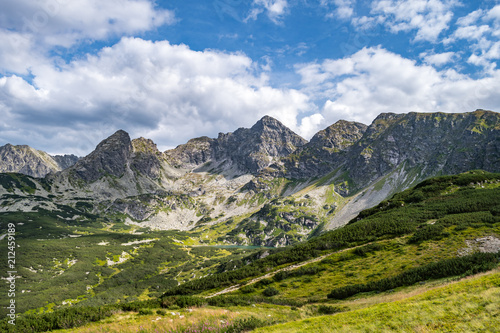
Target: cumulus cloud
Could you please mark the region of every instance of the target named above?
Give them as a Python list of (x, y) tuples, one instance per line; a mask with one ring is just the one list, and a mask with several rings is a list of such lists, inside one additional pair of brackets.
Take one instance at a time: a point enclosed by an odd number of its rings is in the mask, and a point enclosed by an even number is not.
[[(152, 42), (137, 38), (123, 38), (120, 42), (99, 52), (61, 66), (43, 65), (33, 69), (34, 78), (32, 84), (15, 75), (0, 79), (0, 110), (11, 126), (38, 133), (37, 136), (51, 137), (54, 130), (60, 134), (71, 133), (77, 128), (86, 132), (93, 139), (86, 141), (85, 147), (80, 147), (80, 153), (87, 152), (100, 140), (114, 130), (122, 128), (130, 132), (132, 136), (149, 136), (164, 148), (182, 143), (195, 136), (210, 135), (219, 131), (231, 131), (241, 126), (250, 126), (261, 117), (267, 114), (275, 117), (294, 130), (300, 129), (297, 119), (298, 115), (310, 108), (310, 101), (306, 95), (296, 90), (271, 88), (259, 65), (245, 55), (207, 50), (202, 52), (193, 51), (184, 45), (172, 45), (166, 41)], [(60, 141), (58, 151), (67, 151), (75, 140)]]
[(427, 64), (437, 66), (442, 66), (453, 61), (453, 59), (456, 55), (456, 53), (454, 52), (434, 53), (433, 53), (424, 52), (420, 54), (420, 56)]
[(127, 35), (135, 33), (147, 31), (153, 28), (172, 23), (176, 20), (172, 11), (161, 9), (156, 9), (151, 1), (145, 0), (82, 0), (78, 1), (62, 0), (42, 0), (38, 1), (24, 0), (3, 2), (0, 18), (0, 26), (8, 30), (15, 31), (34, 36), (43, 45), (69, 47), (84, 39), (101, 40), (113, 36)]
[(354, 13), (354, 7), (356, 3), (356, 0), (320, 0), (320, 4), (325, 7), (328, 7), (333, 4), (335, 8), (334, 12), (329, 12), (327, 15), (328, 18), (341, 19), (347, 19), (353, 17)]
[[(300, 127), (299, 128), (299, 132), (304, 138), (308, 138), (308, 139), (318, 132), (319, 129), (325, 127), (325, 119), (322, 114), (318, 113), (316, 113), (309, 116), (302, 118)], [(326, 125), (327, 126), (330, 124)]]
[(36, 67), (42, 64), (46, 64), (56, 60), (49, 54), (55, 50), (67, 49), (75, 46), (79, 43), (100, 40), (106, 40), (111, 37), (130, 35), (147, 31), (160, 26), (174, 23), (176, 19), (172, 11), (155, 8), (152, 2), (145, 0), (111, 0), (107, 1), (93, 0), (70, 1), (66, 0), (42, 0), (38, 1), (24, 0), (2, 2), (2, 13), (0, 13), (0, 42), (2, 46), (0, 50), (0, 74), (11, 73), (27, 75)]
[(450, 69), (440, 71), (429, 65), (418, 65), (415, 61), (408, 59), (379, 47), (363, 49), (349, 57), (335, 60), (327, 60), (321, 63), (304, 64), (297, 68), (308, 88), (309, 94), (326, 98), (321, 114), (328, 125), (340, 119), (354, 120), (369, 124), (377, 115), (383, 112), (435, 111), (454, 112), (466, 112), (481, 108), (494, 109), (500, 105), (500, 98), (496, 92), (500, 89), (500, 74), (497, 70), (492, 76), (479, 79), (474, 79)]
[(359, 18), (353, 22), (364, 27), (368, 27), (376, 23), (383, 23), (392, 33), (408, 32), (416, 29), (415, 40), (420, 40), (433, 42), (437, 42), (440, 35), (443, 31), (449, 28), (449, 24), (453, 16), (452, 8), (458, 5), (458, 1), (450, 0), (445, 1), (435, 0), (377, 0), (372, 3), (371, 17)]

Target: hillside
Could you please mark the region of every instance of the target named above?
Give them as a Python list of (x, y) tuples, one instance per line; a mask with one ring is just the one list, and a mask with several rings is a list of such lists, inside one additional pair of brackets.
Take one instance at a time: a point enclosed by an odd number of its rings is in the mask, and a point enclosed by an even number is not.
[[(419, 327), (424, 330), (443, 331), (454, 329), (473, 331), (495, 327), (499, 318), (495, 305), (499, 301), (498, 286), (499, 272), (490, 270), (498, 268), (500, 244), (500, 174), (475, 171), (453, 176), (431, 178), (363, 212), (346, 226), (279, 251), (262, 249), (249, 253), (250, 249), (239, 249), (196, 247), (198, 233), (154, 232), (144, 230), (144, 235), (128, 235), (109, 228), (108, 234), (103, 230), (98, 233), (99, 225), (79, 224), (81, 237), (66, 239), (67, 249), (75, 255), (66, 261), (57, 258), (53, 272), (47, 272), (50, 286), (68, 283), (67, 275), (57, 271), (74, 272), (77, 266), (89, 263), (75, 247), (88, 247), (90, 257), (106, 257), (117, 264), (79, 267), (96, 273), (87, 274), (94, 282), (93, 292), (97, 298), (76, 297), (81, 303), (96, 306), (101, 302), (110, 304), (112, 293), (132, 294), (145, 286), (162, 281), (161, 274), (154, 278), (152, 267), (177, 267), (174, 279), (184, 276), (183, 284), (162, 284), (157, 296), (164, 295), (157, 300), (97, 310), (112, 317), (98, 326), (111, 331), (122, 331), (125, 321), (131, 332), (141, 327), (144, 332), (172, 328), (184, 332), (225, 321), (229, 324), (218, 331), (225, 332), (232, 327), (249, 328), (287, 322), (287, 326), (270, 327), (269, 331), (314, 331), (326, 325), (334, 332), (336, 325), (342, 325), (346, 331), (373, 329), (413, 330)], [(56, 220), (48, 231), (49, 213), (42, 230), (59, 241), (63, 225)], [(92, 252), (103, 246), (93, 243), (111, 236), (116, 240), (100, 254)], [(55, 250), (57, 242), (29, 242), (30, 235), (25, 234), (27, 241), (20, 246), (49, 246)], [(135, 244), (140, 246), (128, 255), (112, 255)], [(461, 281), (460, 277), (490, 271), (490, 273)], [(358, 318), (385, 314), (376, 320)], [(38, 283), (42, 289), (47, 287), (42, 278)], [(39, 317), (32, 317), (39, 323), (45, 322)], [(46, 298), (57, 289), (49, 289)], [(32, 262), (42, 262), (41, 255)], [(151, 280), (140, 279), (142, 273)], [(67, 221), (67, 230), (74, 226)], [(78, 306), (72, 316), (78, 316)], [(19, 281), (21, 289), (28, 288)], [(332, 316), (320, 315), (338, 313)]]

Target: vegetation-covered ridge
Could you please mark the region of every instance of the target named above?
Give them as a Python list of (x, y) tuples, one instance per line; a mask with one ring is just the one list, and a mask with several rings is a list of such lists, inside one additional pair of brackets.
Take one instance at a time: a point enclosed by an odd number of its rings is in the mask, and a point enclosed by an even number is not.
[(498, 223), (500, 218), (500, 175), (481, 171), (473, 171), (459, 175), (438, 177), (427, 180), (413, 188), (394, 195), (390, 200), (384, 201), (375, 207), (361, 212), (358, 218), (343, 228), (327, 232), (309, 241), (292, 246), (248, 265), (210, 277), (191, 281), (167, 291), (164, 295), (194, 294), (205, 290), (229, 286), (241, 280), (273, 270), (280, 266), (307, 260), (329, 252), (391, 238), (412, 235), (411, 243), (418, 239), (425, 240), (446, 237), (445, 227), (458, 231), (471, 227), (486, 226)]

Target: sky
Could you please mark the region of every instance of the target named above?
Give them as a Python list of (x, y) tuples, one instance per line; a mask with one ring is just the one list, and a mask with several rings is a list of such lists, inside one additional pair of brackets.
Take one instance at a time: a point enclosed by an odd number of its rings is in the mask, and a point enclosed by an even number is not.
[(241, 127), (250, 127), (265, 115), (273, 116), (306, 139), (341, 119), (369, 124), (382, 112), (470, 112), (480, 108), (500, 112), (500, 1), (417, 0), (112, 0), (0, 0), (0, 144), (26, 144), (53, 154), (72, 154), (83, 156), (91, 152), (99, 142), (121, 128), (133, 138), (142, 137), (151, 138), (162, 152), (200, 136), (217, 137), (219, 132), (231, 132)]

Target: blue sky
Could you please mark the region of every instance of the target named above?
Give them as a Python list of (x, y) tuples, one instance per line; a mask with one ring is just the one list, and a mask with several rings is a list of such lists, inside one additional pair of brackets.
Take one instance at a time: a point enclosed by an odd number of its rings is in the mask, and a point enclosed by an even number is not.
[(308, 140), (315, 133), (341, 119), (370, 123), (381, 112), (468, 112), (480, 108), (500, 111), (500, 4), (498, 0), (473, 1), (443, 0), (247, 0), (170, 0), (0, 0), (0, 144), (26, 144), (53, 154), (66, 153), (87, 154), (103, 139), (119, 129), (127, 130), (133, 138), (141, 136), (153, 139), (161, 150), (171, 148), (192, 138), (204, 135), (216, 137), (218, 133), (251, 126), (264, 115), (272, 115)]

